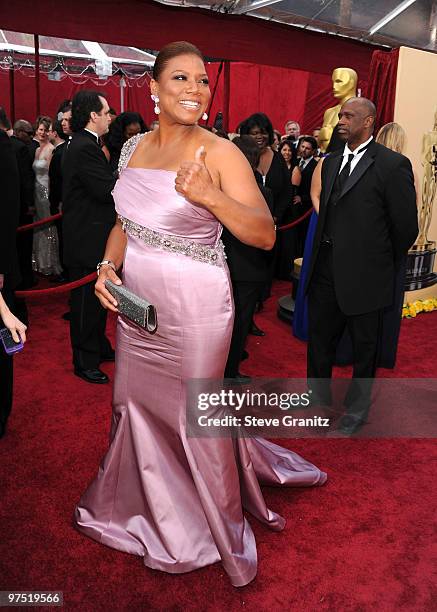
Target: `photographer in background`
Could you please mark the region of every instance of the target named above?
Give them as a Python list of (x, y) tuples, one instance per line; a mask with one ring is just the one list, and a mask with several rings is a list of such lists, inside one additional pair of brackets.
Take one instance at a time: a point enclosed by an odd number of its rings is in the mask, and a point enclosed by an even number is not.
[[(0, 129), (0, 182), (2, 186), (2, 196), (0, 210), (0, 328), (6, 327), (11, 333), (14, 340), (25, 342), (26, 338), (26, 326), (12, 314), (13, 304), (13, 290), (20, 278), (16, 247), (16, 231), (18, 223), (20, 208), (20, 181), (16, 157), (7, 133)], [(6, 428), (6, 423), (12, 408), (13, 378), (13, 358), (5, 352), (3, 345), (0, 345), (0, 439), (4, 435)]]

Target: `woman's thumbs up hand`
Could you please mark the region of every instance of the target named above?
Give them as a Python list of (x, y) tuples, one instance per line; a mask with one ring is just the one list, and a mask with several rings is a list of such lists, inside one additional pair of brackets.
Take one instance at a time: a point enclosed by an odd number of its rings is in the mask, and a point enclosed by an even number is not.
[(213, 181), (205, 163), (206, 153), (205, 147), (203, 145), (196, 150), (194, 161), (182, 162), (175, 181), (175, 190), (182, 195), (188, 200), (198, 204), (207, 205), (211, 191), (214, 187)]

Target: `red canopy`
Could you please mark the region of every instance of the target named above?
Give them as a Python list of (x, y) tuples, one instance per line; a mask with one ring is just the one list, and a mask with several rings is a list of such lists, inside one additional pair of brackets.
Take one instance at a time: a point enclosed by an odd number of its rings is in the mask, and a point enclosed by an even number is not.
[(2, 14), (2, 27), (9, 30), (78, 39), (82, 39), (158, 50), (166, 43), (177, 40), (187, 40), (197, 45), (206, 56), (225, 59), (294, 68), (317, 73), (330, 74), (335, 67), (352, 66), (363, 80), (367, 80), (372, 52), (376, 47), (349, 39), (318, 33), (242, 15), (228, 15), (199, 9), (171, 7), (149, 0), (78, 0), (60, 3), (56, 0), (37, 0), (37, 10), (34, 0), (14, 0)]

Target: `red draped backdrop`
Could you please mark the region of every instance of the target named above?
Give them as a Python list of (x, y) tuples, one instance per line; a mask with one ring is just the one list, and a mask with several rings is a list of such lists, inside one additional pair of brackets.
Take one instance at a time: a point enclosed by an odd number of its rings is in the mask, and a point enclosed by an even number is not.
[(399, 52), (399, 48), (389, 52), (373, 51), (369, 75), (369, 83), (366, 96), (375, 103), (377, 110), (377, 116), (375, 126), (375, 133), (385, 124), (393, 121), (396, 92), (397, 71)]
[[(358, 41), (305, 30), (244, 15), (234, 15), (199, 9), (168, 6), (148, 0), (77, 0), (73, 3), (63, 3), (61, 14), (58, 0), (39, 0), (36, 12), (34, 0), (14, 0), (2, 14), (2, 29), (72, 38), (158, 49), (171, 40), (189, 40), (198, 46), (207, 57), (230, 60), (230, 100), (228, 129), (233, 130), (241, 119), (256, 111), (264, 111), (270, 116), (275, 127), (282, 131), (286, 120), (292, 118), (300, 122), (306, 132), (321, 124), (323, 110), (334, 103), (331, 93), (331, 73), (335, 67), (349, 66), (354, 68), (362, 81), (359, 86), (365, 91), (371, 58), (375, 47)], [(113, 82), (89, 82), (84, 86), (68, 80), (49, 82), (42, 76), (41, 89), (42, 111), (52, 115), (59, 101), (70, 96), (81, 86), (99, 87), (108, 94), (110, 104), (119, 110), (120, 98), (117, 79)], [(16, 73), (16, 118), (25, 117), (32, 119), (35, 114), (35, 88), (30, 77)], [(140, 111), (149, 123), (153, 116), (153, 109), (144, 82), (141, 88), (131, 80), (126, 89), (126, 109)], [(223, 69), (211, 114), (224, 109), (224, 73)], [(8, 105), (8, 74), (0, 71), (0, 104)], [(214, 62), (207, 67), (213, 84), (219, 64)]]
[[(239, 122), (254, 112), (264, 112), (270, 117), (275, 128), (282, 132), (287, 119), (295, 119), (300, 123), (303, 131), (308, 132), (314, 128), (320, 126), (324, 110), (335, 102), (331, 93), (332, 85), (330, 75), (294, 69), (233, 61), (230, 65), (230, 83), (229, 130), (234, 131)], [(72, 96), (81, 88), (92, 88), (104, 92), (107, 96), (110, 105), (120, 112), (120, 96), (119, 77), (115, 76), (105, 81), (96, 78), (70, 77), (66, 76), (60, 81), (49, 81), (46, 74), (41, 74), (41, 113), (53, 116), (61, 101)], [(35, 120), (35, 98), (34, 75), (32, 71), (26, 69), (15, 72), (15, 118), (25, 118), (31, 121)], [(138, 80), (126, 78), (125, 98), (125, 109), (140, 112), (148, 124), (154, 119), (153, 108), (148, 87), (148, 77), (143, 77)], [(212, 121), (218, 111), (224, 111), (224, 69), (220, 76), (210, 115)], [(9, 71), (0, 71), (0, 103), (10, 114), (9, 99)], [(207, 64), (211, 90), (213, 90), (220, 64), (215, 62)], [(365, 88), (366, 84), (364, 80), (359, 86)]]

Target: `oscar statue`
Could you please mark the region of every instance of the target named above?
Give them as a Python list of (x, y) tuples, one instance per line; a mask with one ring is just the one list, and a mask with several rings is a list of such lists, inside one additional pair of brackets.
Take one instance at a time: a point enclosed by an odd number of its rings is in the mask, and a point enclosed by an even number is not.
[(436, 242), (428, 240), (428, 233), (432, 217), (432, 210), (437, 188), (437, 109), (434, 116), (434, 129), (423, 135), (422, 144), (422, 158), (423, 174), (421, 200), (419, 207), (419, 235), (408, 255), (407, 272), (405, 290), (410, 291), (420, 289), (431, 286), (437, 282), (437, 274), (433, 273), (436, 250)]
[(356, 71), (350, 68), (335, 68), (332, 74), (333, 96), (338, 100), (338, 104), (327, 109), (324, 114), (323, 125), (325, 138), (328, 138), (328, 144), (334, 129), (338, 122), (338, 114), (342, 105), (351, 98), (357, 96), (357, 87), (358, 77)]

